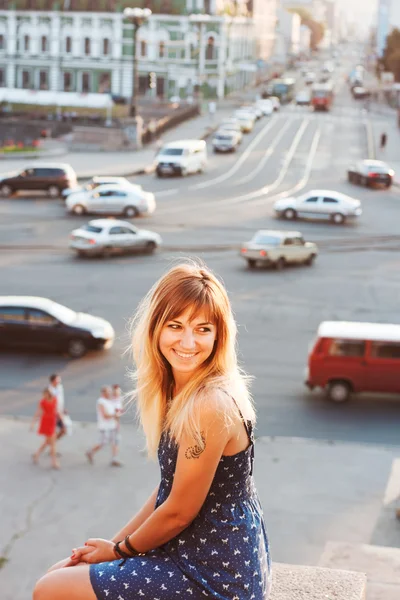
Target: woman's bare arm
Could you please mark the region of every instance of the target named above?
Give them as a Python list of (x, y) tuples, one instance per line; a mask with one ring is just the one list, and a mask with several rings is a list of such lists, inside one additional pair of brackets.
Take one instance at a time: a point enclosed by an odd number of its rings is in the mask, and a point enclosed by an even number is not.
[(115, 542), (122, 540), (127, 536), (125, 535), (130, 535), (136, 531), (151, 515), (155, 509), (155, 505), (159, 487), (159, 484), (152, 493), (146, 502), (136, 515), (112, 538), (112, 541)]

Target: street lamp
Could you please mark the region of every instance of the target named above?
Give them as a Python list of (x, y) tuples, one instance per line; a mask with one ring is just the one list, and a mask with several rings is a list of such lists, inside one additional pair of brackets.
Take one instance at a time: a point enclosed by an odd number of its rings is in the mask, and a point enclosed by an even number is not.
[(132, 92), (130, 109), (129, 113), (131, 117), (136, 117), (137, 113), (138, 83), (138, 65), (136, 48), (137, 34), (140, 27), (148, 20), (152, 13), (151, 9), (145, 8), (143, 9), (138, 7), (134, 8), (128, 7), (124, 9), (123, 14), (125, 18), (133, 24), (133, 62), (132, 85)]

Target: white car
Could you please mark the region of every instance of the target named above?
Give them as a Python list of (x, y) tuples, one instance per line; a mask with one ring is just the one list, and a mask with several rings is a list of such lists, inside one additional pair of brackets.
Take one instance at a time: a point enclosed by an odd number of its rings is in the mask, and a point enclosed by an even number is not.
[(334, 224), (343, 224), (346, 220), (359, 217), (362, 213), (361, 202), (358, 200), (339, 192), (328, 190), (311, 190), (311, 191), (296, 198), (292, 197), (280, 199), (274, 203), (274, 209), (277, 216), (290, 220), (298, 218), (327, 219), (331, 220)]
[(249, 133), (253, 130), (255, 122), (255, 118), (254, 114), (241, 110), (235, 111), (235, 117), (239, 122), (241, 129), (243, 133)]
[(307, 72), (305, 76), (305, 83), (308, 85), (310, 85), (314, 83), (316, 79), (316, 74), (313, 72)]
[(94, 189), (100, 185), (117, 185), (128, 186), (135, 185), (128, 181), (125, 177), (111, 176), (94, 176), (87, 184), (70, 188), (63, 190), (62, 195), (65, 198), (72, 194), (77, 192), (88, 191)]
[(125, 221), (113, 219), (98, 219), (91, 221), (87, 224), (73, 231), (70, 236), (69, 247), (80, 256), (92, 256), (94, 255), (107, 257), (116, 254), (120, 254), (140, 251), (153, 252), (163, 243), (160, 235), (154, 232), (137, 228), (130, 223)]
[(252, 105), (242, 105), (239, 110), (241, 110), (249, 112), (255, 116), (256, 120), (259, 120), (263, 115), (264, 114), (260, 107), (256, 104)]
[(277, 270), (281, 270), (288, 264), (294, 263), (312, 265), (318, 253), (318, 249), (315, 243), (309, 242), (305, 242), (301, 233), (296, 231), (258, 230), (250, 241), (242, 245), (240, 255), (247, 261), (249, 268), (253, 268), (258, 265), (267, 266), (274, 266)]
[(213, 149), (215, 153), (220, 152), (235, 152), (240, 144), (241, 140), (239, 136), (243, 135), (241, 133), (233, 130), (220, 129), (216, 131), (212, 140)]
[(267, 99), (270, 100), (272, 102), (274, 111), (278, 111), (280, 109), (281, 105), (280, 99), (276, 96), (271, 96)]
[(153, 193), (144, 191), (141, 186), (131, 184), (130, 186), (112, 185), (101, 185), (92, 190), (78, 192), (71, 195), (66, 199), (66, 208), (68, 212), (76, 215), (91, 214), (101, 214), (118, 215), (122, 214), (129, 218), (148, 215), (152, 214), (156, 207), (155, 197)]
[(296, 100), (296, 105), (303, 106), (309, 106), (311, 103), (311, 94), (309, 90), (300, 90), (296, 95), (295, 102)]
[(261, 99), (257, 101), (257, 105), (262, 111), (265, 117), (266, 116), (270, 116), (274, 111), (274, 104), (271, 99)]

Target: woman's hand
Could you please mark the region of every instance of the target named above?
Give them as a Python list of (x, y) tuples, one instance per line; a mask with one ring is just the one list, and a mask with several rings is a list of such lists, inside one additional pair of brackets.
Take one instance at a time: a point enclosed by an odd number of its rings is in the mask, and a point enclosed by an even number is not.
[(71, 556), (71, 561), (78, 562), (84, 562), (89, 564), (117, 560), (114, 551), (114, 543), (111, 541), (99, 538), (90, 538), (85, 544), (85, 546), (74, 549)]

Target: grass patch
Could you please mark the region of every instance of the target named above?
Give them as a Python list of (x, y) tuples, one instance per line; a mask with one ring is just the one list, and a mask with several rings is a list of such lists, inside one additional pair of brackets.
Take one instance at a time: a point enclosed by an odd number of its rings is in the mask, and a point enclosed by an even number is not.
[(8, 561), (9, 560), (8, 558), (4, 556), (0, 556), (0, 569), (2, 569)]
[(29, 147), (17, 148), (19, 147), (10, 148), (4, 147), (6, 148), (0, 148), (0, 153), (9, 154), (27, 153), (29, 152), (34, 153), (38, 151), (38, 148), (33, 147)]

